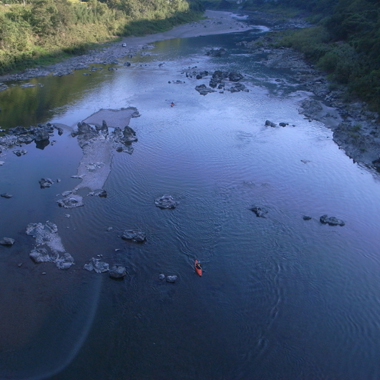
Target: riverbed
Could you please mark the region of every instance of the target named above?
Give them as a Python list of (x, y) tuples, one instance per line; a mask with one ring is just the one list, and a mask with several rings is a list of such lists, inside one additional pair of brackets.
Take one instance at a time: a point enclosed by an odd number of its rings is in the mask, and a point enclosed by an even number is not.
[[(0, 125), (12, 126), (51, 123), (65, 127), (62, 135), (55, 134), (44, 149), (37, 149), (34, 143), (20, 147), (28, 152), (18, 158), (10, 148), (0, 156), (0, 192), (13, 194), (9, 199), (1, 198), (0, 234), (17, 240), (12, 247), (0, 247), (1, 310), (0, 317), (0, 379), (227, 379), (377, 379), (380, 375), (377, 355), (380, 349), (378, 274), (380, 270), (378, 230), (380, 223), (380, 184), (377, 172), (352, 161), (333, 141), (331, 130), (322, 122), (305, 117), (299, 110), (301, 102), (312, 95), (294, 79), (292, 70), (266, 67), (261, 54), (246, 51), (240, 42), (258, 38), (266, 29), (259, 25), (234, 33), (165, 39), (132, 55), (118, 58), (118, 64), (99, 64), (62, 76), (48, 76), (28, 79), (29, 87), (21, 87), (19, 82), (11, 82), (9, 88), (1, 93)], [(76, 177), (84, 154), (72, 132), (78, 123), (103, 110), (118, 110), (135, 107), (140, 115), (127, 121), (138, 137), (128, 152), (111, 151), (110, 171), (103, 185), (108, 197), (90, 195), (92, 189), (80, 188), (81, 178)], [(76, 263), (67, 270), (60, 270), (52, 263), (35, 264), (28, 256), (36, 241), (25, 233), (29, 223), (55, 223), (63, 246)], [(203, 96), (194, 87), (208, 84), (213, 71), (241, 72), (246, 91), (230, 92), (232, 83)], [(92, 258), (127, 267), (127, 275), (119, 282), (105, 274), (83, 269)], [(59, 207), (56, 200), (78, 187), (85, 206), (69, 209)], [(144, 231), (147, 240), (141, 244), (120, 238), (126, 228)], [(163, 195), (170, 195), (179, 203), (175, 209), (159, 209), (154, 200)], [(332, 226), (319, 222), (324, 214), (343, 220), (345, 226)], [(203, 277), (198, 277), (194, 270), (194, 259), (202, 261)], [(41, 189), (38, 180), (48, 177), (53, 180), (52, 187)], [(221, 56), (206, 55), (213, 49), (226, 49)], [(177, 275), (175, 283), (168, 282), (159, 275)], [(266, 211), (265, 217), (256, 217), (253, 206)], [(197, 80), (196, 73), (206, 71), (212, 73)], [(110, 129), (121, 126), (108, 119)]]

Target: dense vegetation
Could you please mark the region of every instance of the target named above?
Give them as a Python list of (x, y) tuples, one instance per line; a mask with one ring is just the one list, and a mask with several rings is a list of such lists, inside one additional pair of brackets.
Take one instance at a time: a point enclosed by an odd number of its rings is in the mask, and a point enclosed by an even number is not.
[(251, 0), (244, 2), (244, 7), (248, 8), (257, 6), (274, 8), (285, 7), (292, 7), (306, 11), (314, 26), (310, 28), (294, 31), (285, 35), (281, 41), (283, 45), (295, 48), (303, 52), (306, 58), (328, 73), (331, 80), (338, 84), (346, 85), (350, 94), (356, 96), (365, 101), (376, 111), (380, 112), (380, 0), (374, 0), (272, 0)]
[(79, 0), (5, 0), (0, 5), (0, 74), (32, 65), (43, 60), (55, 59), (60, 58), (64, 54), (77, 54), (83, 52), (93, 43), (105, 42), (119, 36), (138, 35), (165, 30), (170, 28), (174, 25), (191, 21), (199, 17), (203, 8), (197, 0), (90, 0), (83, 2)]

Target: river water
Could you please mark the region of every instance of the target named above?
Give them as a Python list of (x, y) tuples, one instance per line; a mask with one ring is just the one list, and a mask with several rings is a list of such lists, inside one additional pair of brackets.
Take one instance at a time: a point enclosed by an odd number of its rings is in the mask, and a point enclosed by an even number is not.
[[(248, 32), (158, 42), (142, 56), (133, 58), (131, 67), (119, 65), (117, 71), (78, 71), (69, 76), (32, 79), (33, 87), (14, 86), (0, 93), (0, 123), (3, 127), (51, 122), (72, 126), (100, 109), (136, 106), (141, 115), (130, 122), (138, 137), (133, 154), (115, 153), (110, 174), (104, 186), (109, 197), (84, 197), (85, 206), (69, 210), (57, 207), (57, 196), (79, 184), (74, 177), (83, 152), (68, 130), (43, 150), (28, 144), (26, 156), (18, 157), (9, 151), (2, 155), (0, 190), (14, 195), (11, 199), (0, 198), (0, 235), (17, 239), (12, 248), (0, 247), (0, 379), (148, 379), (243, 379), (380, 379), (380, 324), (379, 261), (380, 183), (376, 174), (352, 162), (333, 141), (331, 131), (319, 122), (307, 120), (298, 111), (299, 101), (309, 95), (293, 80), (291, 71), (270, 70), (261, 64), (261, 56), (247, 54), (235, 42), (253, 39), (263, 31), (256, 29)], [(65, 272), (50, 263), (35, 265), (28, 256), (35, 241), (24, 232), (29, 222), (55, 222), (66, 250), (75, 258), (75, 265)], [(197, 66), (197, 70), (235, 70), (243, 73), (248, 92), (216, 92), (202, 97), (194, 87), (209, 81), (186, 77), (183, 70)], [(122, 282), (110, 279), (108, 275), (85, 271), (82, 266), (98, 254), (107, 262), (125, 265), (129, 272)], [(135, 244), (119, 238), (124, 229), (140, 229), (147, 233), (147, 243)], [(180, 202), (175, 210), (157, 209), (153, 200), (166, 193)], [(344, 227), (320, 224), (319, 219), (324, 213), (346, 221)], [(229, 54), (220, 58), (205, 56), (208, 49), (225, 47)], [(44, 177), (61, 180), (48, 189), (40, 189), (38, 181)], [(268, 209), (267, 217), (262, 219), (249, 210), (254, 205)], [(194, 273), (194, 259), (202, 261), (204, 273), (201, 278)], [(266, 120), (290, 123), (286, 128), (264, 126)], [(159, 280), (159, 274), (179, 276), (175, 284)]]

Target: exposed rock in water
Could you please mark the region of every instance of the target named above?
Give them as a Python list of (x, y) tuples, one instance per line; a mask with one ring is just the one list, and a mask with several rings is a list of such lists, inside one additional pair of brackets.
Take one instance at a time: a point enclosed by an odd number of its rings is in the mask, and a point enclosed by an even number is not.
[(178, 202), (170, 195), (163, 195), (155, 200), (155, 205), (160, 208), (163, 209), (173, 209), (177, 207), (178, 206)]
[(126, 269), (124, 266), (118, 265), (113, 265), (109, 271), (109, 276), (114, 279), (121, 279), (125, 277), (127, 273)]
[(48, 178), (41, 178), (39, 181), (40, 187), (41, 189), (45, 188), (49, 188), (54, 183), (52, 179)]
[(250, 208), (251, 211), (255, 213), (257, 217), (265, 217), (268, 212), (269, 211), (264, 208), (258, 207), (256, 206), (254, 206)]
[(273, 128), (277, 127), (277, 123), (276, 125), (275, 123), (270, 121), (271, 120), (266, 120), (265, 122), (265, 126), (268, 126)]
[(245, 92), (249, 92), (249, 91), (243, 83), (238, 83), (227, 89), (227, 90), (231, 92), (231, 93), (243, 91)]
[(109, 264), (105, 262), (100, 260), (100, 258), (98, 258), (92, 257), (94, 258), (91, 258), (90, 262), (84, 265), (84, 269), (88, 270), (89, 271), (94, 271), (97, 273), (101, 273), (108, 272), (109, 270)]
[(215, 57), (221, 57), (225, 55), (226, 55), (227, 51), (225, 50), (227, 49), (221, 48), (217, 49), (212, 49), (206, 52), (207, 57), (208, 56)]
[(237, 82), (241, 80), (242, 78), (243, 80), (243, 75), (241, 73), (233, 72), (229, 72), (228, 74), (228, 78), (230, 81)]
[(144, 232), (137, 230), (126, 230), (123, 232), (122, 239), (126, 240), (130, 240), (134, 242), (142, 242), (146, 241), (146, 235)]
[(208, 95), (206, 94), (214, 92), (216, 91), (211, 88), (207, 87), (207, 86), (203, 84), (201, 85), (195, 87), (195, 88), (200, 94), (201, 95)]
[(15, 239), (7, 237), (3, 237), (0, 241), (0, 245), (7, 246), (11, 246), (15, 243)]
[(377, 159), (373, 161), (372, 162), (373, 165), (376, 170), (376, 171), (380, 172), (380, 158), (378, 159)]
[(14, 150), (13, 153), (17, 156), (19, 157), (23, 155), (27, 154), (27, 151), (23, 149), (21, 150)]
[(57, 226), (49, 221), (44, 224), (40, 223), (31, 223), (27, 226), (26, 231), (27, 235), (33, 236), (36, 242), (36, 246), (32, 250), (30, 254), (31, 259), (36, 263), (48, 262), (52, 262), (56, 264), (57, 268), (62, 269), (69, 269), (74, 263), (74, 259), (70, 254), (66, 252), (59, 236)]
[(178, 275), (170, 275), (166, 276), (166, 281), (169, 283), (175, 283), (178, 277), (176, 276)]
[(84, 206), (83, 199), (82, 197), (76, 194), (72, 194), (64, 198), (57, 200), (57, 202), (59, 206), (67, 209), (79, 207)]
[(339, 225), (340, 226), (344, 226), (345, 224), (346, 223), (342, 220), (338, 219), (335, 217), (328, 217), (328, 215), (324, 215), (320, 217), (320, 222), (324, 224), (329, 224), (327, 225), (335, 226)]
[(108, 191), (104, 190), (99, 189), (101, 190), (96, 190), (92, 192), (91, 192), (87, 195), (92, 196), (97, 196), (102, 198), (106, 198), (107, 196), (107, 192)]
[(12, 198), (12, 195), (8, 193), (2, 193), (0, 196), (4, 198), (8, 198), (6, 199)]

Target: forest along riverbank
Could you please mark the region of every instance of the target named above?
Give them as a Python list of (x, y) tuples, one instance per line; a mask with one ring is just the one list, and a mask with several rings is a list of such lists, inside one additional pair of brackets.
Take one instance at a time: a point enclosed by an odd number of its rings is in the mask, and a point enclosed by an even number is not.
[[(355, 161), (380, 172), (380, 129), (379, 114), (370, 111), (365, 103), (355, 100), (347, 100), (344, 89), (331, 87), (326, 74), (317, 69), (303, 59), (302, 54), (289, 48), (274, 48), (275, 38), (272, 34), (265, 33), (262, 37), (257, 40), (251, 41), (247, 40), (242, 43), (251, 54), (259, 53), (263, 55), (262, 63), (272, 68), (289, 69), (295, 72), (295, 79), (311, 94), (310, 98), (304, 101), (298, 111), (310, 120), (320, 121), (333, 130), (333, 138), (340, 148), (344, 149), (345, 153)], [(92, 50), (87, 54), (70, 58), (53, 65), (29, 69), (23, 72), (0, 77), (0, 91), (8, 88), (7, 82), (28, 80), (32, 78), (51, 75), (60, 76), (72, 74), (74, 70), (87, 69), (93, 64), (114, 65), (120, 64), (118, 60), (127, 57), (133, 57), (143, 50), (150, 48), (149, 44), (167, 39), (182, 38), (238, 32), (252, 29), (254, 25), (267, 25), (271, 31), (277, 31), (300, 28), (311, 26), (302, 18), (285, 19), (280, 15), (267, 14), (262, 12), (250, 12), (244, 22), (240, 21), (233, 13), (229, 12), (206, 10), (204, 20), (176, 27), (169, 31), (142, 37), (127, 37), (117, 43), (105, 44), (102, 49)]]

